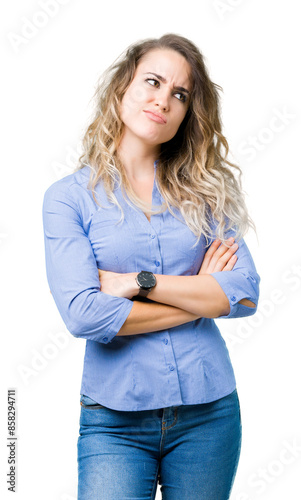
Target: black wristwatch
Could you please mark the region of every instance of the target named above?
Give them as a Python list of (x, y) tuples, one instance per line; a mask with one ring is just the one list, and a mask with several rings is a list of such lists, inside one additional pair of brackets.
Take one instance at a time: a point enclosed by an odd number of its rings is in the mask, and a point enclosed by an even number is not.
[(139, 287), (139, 291), (138, 295), (144, 297), (146, 297), (151, 290), (155, 287), (156, 283), (157, 283), (156, 278), (152, 272), (144, 271), (140, 271), (136, 277), (136, 281)]

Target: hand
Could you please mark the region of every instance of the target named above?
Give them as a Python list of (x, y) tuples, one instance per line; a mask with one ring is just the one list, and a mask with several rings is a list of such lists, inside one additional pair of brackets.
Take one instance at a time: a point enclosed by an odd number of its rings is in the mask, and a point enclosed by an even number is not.
[(130, 299), (139, 292), (139, 287), (136, 282), (135, 277), (138, 273), (117, 273), (98, 269), (99, 277), (101, 285), (101, 291), (107, 294), (119, 297), (122, 297)]
[(198, 271), (198, 275), (205, 274), (209, 274), (215, 272), (224, 271), (228, 271), (232, 270), (237, 260), (237, 256), (233, 254), (238, 250), (238, 243), (233, 244), (235, 240), (234, 240), (233, 236), (227, 240), (227, 243), (232, 246), (229, 248), (224, 244), (220, 245), (221, 241), (218, 239), (214, 240), (210, 247), (206, 253), (199, 272)]

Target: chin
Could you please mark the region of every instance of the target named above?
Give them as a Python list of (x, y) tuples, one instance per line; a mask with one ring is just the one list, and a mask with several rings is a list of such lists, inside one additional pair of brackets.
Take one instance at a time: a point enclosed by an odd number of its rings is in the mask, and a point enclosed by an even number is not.
[(160, 145), (166, 142), (167, 142), (173, 138), (175, 134), (171, 135), (172, 134), (165, 134), (161, 133), (161, 134), (156, 131), (155, 133), (147, 132), (143, 134), (142, 135), (140, 131), (140, 136), (142, 140), (144, 140), (147, 144), (155, 146), (156, 145)]
[(149, 145), (154, 146), (158, 146), (163, 143), (164, 139), (161, 134), (151, 134), (149, 133), (141, 134), (141, 131), (139, 135), (137, 133), (137, 137), (146, 144)]

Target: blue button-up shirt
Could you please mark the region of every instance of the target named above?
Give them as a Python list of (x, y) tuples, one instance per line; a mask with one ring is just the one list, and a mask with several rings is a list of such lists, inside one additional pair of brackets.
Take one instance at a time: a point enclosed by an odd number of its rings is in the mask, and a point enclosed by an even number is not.
[[(129, 315), (133, 305), (133, 300), (112, 296), (101, 291), (98, 268), (119, 273), (150, 271), (156, 274), (175, 275), (197, 275), (206, 252), (204, 236), (194, 247), (197, 238), (185, 224), (178, 210), (174, 210), (180, 221), (168, 211), (152, 216), (150, 223), (141, 210), (127, 203), (123, 196), (121, 188), (116, 185), (114, 193), (124, 212), (124, 220), (120, 223), (120, 211), (117, 206), (110, 202), (101, 183), (96, 186), (96, 195), (102, 206), (97, 205), (88, 184), (90, 169), (86, 167), (52, 184), (44, 194), (43, 215), (47, 277), (53, 297), (67, 329), (76, 337), (87, 339), (80, 392), (90, 397), (99, 403), (112, 409), (134, 411), (210, 402), (229, 394), (236, 388), (235, 377), (226, 345), (214, 320), (203, 318), (175, 327), (155, 332), (123, 336), (116, 335)], [(245, 242), (241, 240), (236, 254), (238, 258), (233, 270), (212, 273), (229, 299), (230, 313), (224, 318), (235, 318), (254, 314), (257, 308), (260, 278), (256, 271), (253, 260)], [(158, 190), (155, 177), (152, 195), (153, 206), (160, 206), (163, 200)], [(256, 309), (238, 303), (245, 297), (256, 304)], [(213, 226), (211, 243), (215, 238)], [(227, 237), (234, 233), (229, 231)]]

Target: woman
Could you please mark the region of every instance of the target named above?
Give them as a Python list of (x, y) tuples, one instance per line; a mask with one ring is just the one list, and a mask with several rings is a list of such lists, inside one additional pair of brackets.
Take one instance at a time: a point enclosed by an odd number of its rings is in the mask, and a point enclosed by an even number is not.
[(155, 498), (158, 480), (165, 500), (189, 499), (222, 500), (229, 498), (240, 454), (241, 434), (240, 410), (234, 375), (226, 346), (213, 318), (235, 318), (254, 314), (257, 308), (260, 280), (243, 236), (252, 222), (247, 213), (240, 184), (229, 167), (240, 168), (227, 161), (228, 145), (221, 131), (218, 86), (210, 80), (201, 54), (195, 45), (184, 37), (169, 34), (157, 39), (146, 40), (131, 46), (107, 72), (96, 90), (96, 112), (84, 138), (84, 152), (76, 172), (54, 183), (46, 192), (43, 205), (47, 275), (52, 294), (68, 330), (76, 337), (87, 339), (81, 390), (80, 435), (78, 441), (78, 499), (122, 499)]

